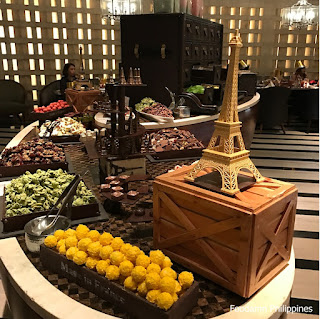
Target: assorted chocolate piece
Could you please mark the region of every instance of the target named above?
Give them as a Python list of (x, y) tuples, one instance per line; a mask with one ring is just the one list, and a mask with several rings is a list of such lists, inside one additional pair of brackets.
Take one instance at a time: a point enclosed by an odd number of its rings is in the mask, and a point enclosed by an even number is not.
[(200, 141), (190, 132), (186, 130), (181, 130), (176, 128), (172, 129), (171, 127), (167, 129), (163, 129), (156, 132), (151, 133), (149, 139), (150, 140), (152, 149), (156, 152), (173, 151), (189, 149), (204, 148), (204, 146), (201, 141)]
[(143, 108), (142, 112), (153, 115), (163, 117), (172, 117), (173, 119), (173, 114), (171, 110), (164, 105), (160, 103), (154, 102), (151, 106), (147, 106)]
[(129, 175), (120, 175), (119, 178), (120, 181), (123, 182), (127, 182), (130, 177)]
[(117, 177), (115, 176), (109, 176), (105, 178), (106, 183), (109, 183), (117, 179)]
[(117, 180), (114, 180), (110, 182), (110, 184), (112, 187), (117, 186), (121, 184), (121, 182)]
[(29, 164), (48, 164), (62, 162), (66, 162), (65, 154), (63, 148), (60, 147), (51, 142), (46, 142), (42, 139), (34, 139), (28, 142), (22, 143), (12, 148), (4, 149), (1, 155), (0, 166), (10, 167), (15, 166), (19, 166)]

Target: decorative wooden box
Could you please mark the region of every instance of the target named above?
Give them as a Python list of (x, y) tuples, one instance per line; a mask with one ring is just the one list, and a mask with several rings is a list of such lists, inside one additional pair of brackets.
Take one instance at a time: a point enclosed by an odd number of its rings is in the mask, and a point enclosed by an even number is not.
[(153, 186), (154, 196), (154, 246), (160, 249), (172, 259), (207, 278), (244, 297), (249, 297), (287, 266), (291, 250), (297, 199), (297, 188), (291, 184), (272, 179), (266, 178), (264, 182), (257, 183), (240, 193), (234, 198), (200, 188), (185, 182), (184, 177), (191, 167), (184, 167), (173, 172), (162, 175), (156, 178)]

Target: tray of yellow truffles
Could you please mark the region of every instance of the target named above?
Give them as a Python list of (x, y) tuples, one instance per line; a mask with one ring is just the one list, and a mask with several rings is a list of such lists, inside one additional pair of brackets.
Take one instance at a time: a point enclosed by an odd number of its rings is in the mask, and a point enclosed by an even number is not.
[(74, 282), (103, 299), (114, 303), (136, 318), (169, 319), (175, 319), (184, 318), (187, 314), (197, 303), (199, 292), (199, 284), (195, 281), (191, 272), (184, 271), (179, 274), (171, 268), (172, 261), (159, 250), (152, 251), (147, 255), (137, 247), (125, 242), (119, 237), (114, 237), (109, 233), (105, 232), (101, 234), (96, 230), (90, 230), (87, 226), (80, 224), (76, 229), (58, 230), (52, 235), (47, 236), (40, 250), (40, 259), (44, 267)]

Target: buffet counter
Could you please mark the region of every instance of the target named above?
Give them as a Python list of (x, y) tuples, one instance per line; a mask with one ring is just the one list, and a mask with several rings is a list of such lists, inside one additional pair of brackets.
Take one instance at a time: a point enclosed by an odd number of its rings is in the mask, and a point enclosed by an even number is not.
[[(13, 318), (18, 319), (32, 318), (34, 319), (41, 318), (48, 319), (55, 318), (59, 319), (88, 318), (118, 318), (95, 310), (75, 301), (56, 288), (48, 281), (43, 277), (26, 256), (18, 242), (15, 238), (8, 238), (0, 241), (0, 272), (8, 300), (13, 313)], [(292, 252), (288, 267), (281, 272), (268, 284), (244, 303), (243, 305), (238, 307), (234, 310), (213, 318), (230, 319), (265, 319), (269, 318), (276, 319), (282, 316), (284, 306), (288, 306), (294, 278), (294, 253)]]
[[(218, 120), (219, 114), (214, 115), (201, 115), (182, 119), (178, 119), (168, 122), (142, 122), (141, 124), (148, 130), (157, 130), (167, 128), (172, 128), (177, 127), (188, 130), (195, 135), (195, 137), (202, 141), (206, 145), (208, 144), (214, 129), (213, 121)], [(260, 99), (259, 93), (257, 93), (248, 101), (238, 105), (239, 119), (243, 123), (242, 132), (246, 148), (250, 148), (256, 124), (257, 114), (257, 105)], [(98, 112), (95, 117), (95, 124), (99, 127), (108, 127), (107, 121), (102, 112)]]

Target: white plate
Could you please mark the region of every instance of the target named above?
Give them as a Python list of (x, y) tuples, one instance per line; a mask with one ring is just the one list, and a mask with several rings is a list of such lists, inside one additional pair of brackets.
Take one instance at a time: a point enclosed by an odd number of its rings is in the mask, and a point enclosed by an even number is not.
[(161, 122), (172, 122), (174, 121), (174, 117), (166, 117), (158, 116), (147, 113), (141, 112), (142, 111), (138, 112), (144, 117), (147, 119), (152, 120), (150, 121)]

